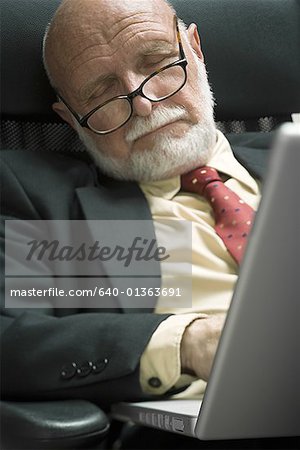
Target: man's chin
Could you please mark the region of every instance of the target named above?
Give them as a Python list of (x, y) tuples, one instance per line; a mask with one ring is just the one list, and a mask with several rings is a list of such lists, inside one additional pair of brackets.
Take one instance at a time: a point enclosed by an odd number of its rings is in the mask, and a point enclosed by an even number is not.
[(206, 157), (204, 160), (203, 155), (196, 157), (192, 160), (186, 161), (180, 161), (182, 158), (174, 158), (174, 155), (166, 153), (162, 155), (161, 152), (158, 154), (152, 151), (146, 150), (134, 153), (127, 161), (105, 157), (101, 154), (90, 153), (95, 163), (104, 174), (116, 179), (126, 181), (147, 182), (158, 181), (172, 178), (174, 177), (190, 171), (195, 168), (206, 164)]

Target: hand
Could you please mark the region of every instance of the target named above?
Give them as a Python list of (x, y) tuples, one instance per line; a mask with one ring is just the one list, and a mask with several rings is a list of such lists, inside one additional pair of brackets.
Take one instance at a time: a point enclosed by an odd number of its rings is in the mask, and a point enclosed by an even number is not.
[(198, 319), (191, 323), (186, 329), (183, 335), (181, 343), (181, 361), (182, 373), (194, 375), (206, 381), (208, 380), (218, 343), (224, 323), (226, 317), (225, 313), (212, 315), (206, 318)]

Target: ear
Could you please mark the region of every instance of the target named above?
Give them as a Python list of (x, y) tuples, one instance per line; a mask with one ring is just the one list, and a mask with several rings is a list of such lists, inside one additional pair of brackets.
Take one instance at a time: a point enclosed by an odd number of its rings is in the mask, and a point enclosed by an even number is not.
[(188, 39), (193, 49), (199, 58), (200, 59), (204, 62), (204, 57), (201, 49), (201, 45), (200, 38), (198, 33), (197, 26), (196, 24), (192, 23), (188, 28), (187, 33)]
[(59, 116), (73, 128), (75, 128), (73, 118), (70, 112), (65, 106), (62, 102), (55, 102), (54, 104), (53, 102), (52, 108)]

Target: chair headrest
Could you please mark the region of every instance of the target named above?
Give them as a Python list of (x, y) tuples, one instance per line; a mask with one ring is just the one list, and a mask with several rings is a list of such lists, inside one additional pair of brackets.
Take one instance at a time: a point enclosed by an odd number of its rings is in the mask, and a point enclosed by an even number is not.
[[(299, 87), (300, 71), (300, 4), (297, 0), (171, 0), (179, 15), (188, 24), (195, 21), (198, 25), (203, 50), (211, 84), (217, 100), (216, 114), (218, 120), (245, 119), (274, 115), (278, 116), (300, 111), (300, 91)], [(50, 107), (55, 97), (46, 77), (42, 64), (42, 40), (45, 28), (61, 0), (1, 0), (2, 18), (2, 59), (1, 70), (2, 114), (7, 117), (45, 121), (59, 120)]]
[(296, 0), (173, 0), (172, 3), (186, 23), (197, 22), (202, 48), (208, 70), (209, 80), (214, 92), (217, 104), (216, 111), (219, 120), (242, 119), (248, 119), (269, 116), (281, 116), (300, 111), (300, 91), (299, 87), (300, 71), (300, 2)]
[(46, 26), (60, 3), (60, 0), (0, 0), (2, 16), (1, 20), (2, 28), (1, 33), (2, 37), (1, 50), (2, 57), (1, 72), (1, 90), (2, 94), (1, 109), (3, 116), (24, 120), (31, 119), (40, 121), (57, 120), (56, 115), (52, 110), (51, 105), (56, 98), (50, 86), (42, 64), (42, 41)]

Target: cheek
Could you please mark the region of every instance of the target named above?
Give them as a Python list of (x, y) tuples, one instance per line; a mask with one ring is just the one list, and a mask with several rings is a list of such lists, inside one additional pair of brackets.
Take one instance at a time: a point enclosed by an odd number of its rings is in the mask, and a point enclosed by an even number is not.
[(183, 89), (175, 96), (173, 98), (173, 104), (181, 105), (186, 109), (189, 114), (190, 119), (193, 123), (197, 123), (201, 115), (199, 105), (199, 90), (194, 88), (190, 83), (187, 83)]
[[(201, 118), (201, 95), (198, 77), (198, 72), (197, 67), (194, 61), (193, 61), (188, 64), (187, 69), (187, 81), (183, 89), (178, 93), (178, 97), (176, 100), (177, 104), (182, 104), (189, 112), (191, 114), (191, 118), (196, 122)], [(173, 100), (175, 101), (175, 96)]]
[(196, 64), (195, 65), (194, 61), (188, 65), (187, 80), (186, 86), (188, 91), (189, 91), (191, 98), (192, 96), (195, 102), (199, 99), (199, 87), (198, 72)]
[(126, 158), (130, 151), (129, 147), (125, 140), (124, 130), (121, 129), (111, 134), (102, 136), (96, 136), (95, 140), (100, 151), (107, 156), (118, 158)]

